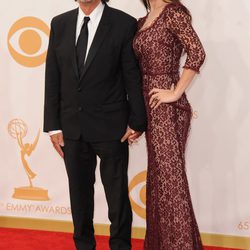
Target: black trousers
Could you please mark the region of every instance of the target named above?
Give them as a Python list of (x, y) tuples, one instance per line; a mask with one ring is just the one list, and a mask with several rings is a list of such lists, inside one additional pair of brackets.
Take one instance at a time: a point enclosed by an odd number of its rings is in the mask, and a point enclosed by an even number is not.
[(95, 172), (98, 155), (100, 159), (100, 169), (101, 179), (103, 184), (108, 205), (108, 215), (111, 222), (110, 231), (110, 240), (109, 242), (111, 250), (127, 250), (131, 249), (131, 234), (132, 214), (130, 202), (128, 196), (128, 178), (127, 174), (128, 166), (128, 146), (127, 142), (123, 143), (119, 141), (101, 142), (86, 142), (82, 139), (78, 140), (65, 140), (65, 145), (63, 149), (64, 153), (64, 157), (69, 183), (71, 207), (74, 227), (74, 239), (77, 250), (94, 250), (96, 246), (93, 224), (94, 206), (94, 194)]

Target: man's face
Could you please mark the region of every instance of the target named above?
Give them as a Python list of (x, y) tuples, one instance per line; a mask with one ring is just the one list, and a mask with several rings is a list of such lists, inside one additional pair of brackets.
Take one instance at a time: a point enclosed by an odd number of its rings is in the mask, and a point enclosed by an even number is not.
[(81, 3), (93, 3), (97, 0), (78, 0), (80, 4)]

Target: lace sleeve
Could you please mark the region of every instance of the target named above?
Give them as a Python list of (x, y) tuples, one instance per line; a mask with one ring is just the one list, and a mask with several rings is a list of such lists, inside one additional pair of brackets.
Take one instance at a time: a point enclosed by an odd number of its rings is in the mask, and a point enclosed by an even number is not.
[(170, 8), (170, 15), (171, 15), (169, 27), (170, 31), (177, 36), (187, 54), (187, 58), (185, 64), (183, 68), (191, 69), (199, 73), (199, 70), (203, 63), (205, 59), (205, 52), (203, 47), (197, 34), (193, 28), (191, 22), (191, 18), (186, 11), (183, 6), (176, 6), (172, 8)]

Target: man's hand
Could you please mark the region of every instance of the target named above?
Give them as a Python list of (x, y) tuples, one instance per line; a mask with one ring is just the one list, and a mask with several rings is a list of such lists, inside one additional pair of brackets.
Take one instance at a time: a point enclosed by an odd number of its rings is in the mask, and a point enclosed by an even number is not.
[(56, 134), (50, 135), (50, 137), (51, 141), (54, 147), (58, 153), (62, 158), (64, 158), (64, 154), (61, 147), (64, 147), (64, 144), (63, 133), (61, 132)]
[(122, 143), (126, 141), (127, 139), (130, 146), (133, 142), (135, 142), (137, 138), (139, 138), (142, 134), (142, 132), (138, 132), (133, 130), (134, 129), (128, 128), (127, 129), (127, 130), (125, 134), (122, 138), (121, 141)]

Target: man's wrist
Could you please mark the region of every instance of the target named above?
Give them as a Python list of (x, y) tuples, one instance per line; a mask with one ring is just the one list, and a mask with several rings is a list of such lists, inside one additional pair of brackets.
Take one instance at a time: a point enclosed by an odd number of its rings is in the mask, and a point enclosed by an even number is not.
[(48, 132), (49, 136), (51, 136), (57, 134), (62, 133), (62, 130), (53, 130)]

